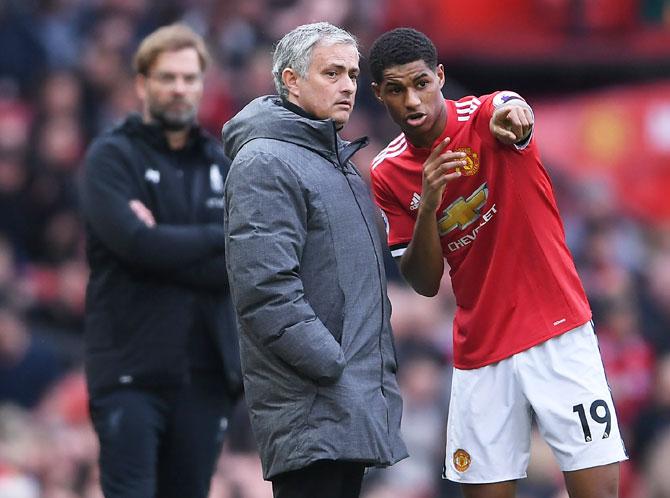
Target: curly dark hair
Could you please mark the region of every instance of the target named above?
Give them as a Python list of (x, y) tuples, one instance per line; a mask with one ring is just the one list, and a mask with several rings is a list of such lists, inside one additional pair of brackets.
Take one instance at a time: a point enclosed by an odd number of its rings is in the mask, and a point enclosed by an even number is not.
[(432, 69), (437, 68), (437, 52), (433, 43), (425, 34), (412, 28), (403, 27), (394, 29), (383, 34), (375, 40), (370, 50), (368, 59), (373, 82), (380, 83), (383, 78), (383, 71), (387, 68), (412, 62), (422, 60)]

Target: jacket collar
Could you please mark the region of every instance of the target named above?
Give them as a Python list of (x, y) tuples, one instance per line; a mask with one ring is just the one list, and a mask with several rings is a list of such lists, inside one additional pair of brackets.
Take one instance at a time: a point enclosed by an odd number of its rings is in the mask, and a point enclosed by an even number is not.
[(226, 155), (233, 159), (244, 145), (254, 139), (265, 138), (292, 143), (314, 151), (330, 160), (337, 155), (338, 150), (347, 143), (338, 136), (334, 121), (330, 119), (320, 120), (305, 116), (304, 110), (298, 108), (299, 112), (295, 112), (286, 107), (280, 97), (274, 95), (261, 97), (252, 101), (223, 126), (222, 135)]
[[(128, 115), (126, 119), (121, 123), (121, 128), (130, 134), (140, 137), (155, 147), (167, 151), (171, 150), (167, 141), (164, 130), (160, 124), (156, 123), (146, 123), (139, 113), (134, 112)], [(202, 130), (198, 124), (194, 124), (190, 130), (188, 139), (186, 144), (182, 151), (188, 150), (195, 146), (200, 145), (203, 134)]]
[(281, 104), (287, 109), (293, 112), (298, 115), (311, 120), (319, 120), (316, 116), (308, 112), (301, 107), (287, 100), (288, 99), (281, 98)]

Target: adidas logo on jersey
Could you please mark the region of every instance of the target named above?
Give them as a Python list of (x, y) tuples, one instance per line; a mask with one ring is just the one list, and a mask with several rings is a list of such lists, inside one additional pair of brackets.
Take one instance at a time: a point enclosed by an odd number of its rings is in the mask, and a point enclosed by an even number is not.
[(412, 196), (412, 198), (409, 207), (410, 211), (418, 210), (421, 198), (421, 197), (418, 193), (414, 192)]

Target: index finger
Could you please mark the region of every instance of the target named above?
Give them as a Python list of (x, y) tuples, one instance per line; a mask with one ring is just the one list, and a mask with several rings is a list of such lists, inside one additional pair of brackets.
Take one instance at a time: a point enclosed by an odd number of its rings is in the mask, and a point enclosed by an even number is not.
[(439, 156), (444, 149), (451, 140), (450, 137), (447, 137), (438, 144), (431, 152), (427, 160), (428, 161), (432, 160)]

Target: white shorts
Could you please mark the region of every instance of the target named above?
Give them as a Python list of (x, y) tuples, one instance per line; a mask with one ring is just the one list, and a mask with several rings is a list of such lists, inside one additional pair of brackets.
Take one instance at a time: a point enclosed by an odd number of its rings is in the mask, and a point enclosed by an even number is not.
[(572, 471), (622, 461), (628, 459), (620, 434), (615, 411), (592, 324), (588, 323), (494, 364), (471, 370), (454, 369), (447, 429), (447, 443), (444, 478), (457, 482), (478, 484), (525, 478), (530, 454), (531, 422), (534, 412), (541, 435), (551, 448), (562, 471)]

